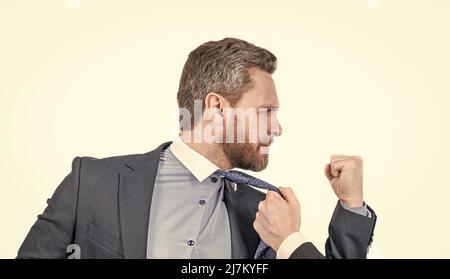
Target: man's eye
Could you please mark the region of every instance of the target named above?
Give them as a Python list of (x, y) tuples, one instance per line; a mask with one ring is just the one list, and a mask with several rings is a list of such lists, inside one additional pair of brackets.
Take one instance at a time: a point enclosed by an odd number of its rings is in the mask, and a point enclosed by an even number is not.
[(267, 112), (277, 112), (278, 108), (264, 108), (260, 109), (260, 111)]

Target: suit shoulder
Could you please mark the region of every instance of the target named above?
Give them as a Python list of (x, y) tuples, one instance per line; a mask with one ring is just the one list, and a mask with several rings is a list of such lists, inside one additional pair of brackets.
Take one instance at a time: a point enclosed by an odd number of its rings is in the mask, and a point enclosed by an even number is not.
[(101, 158), (97, 158), (89, 156), (78, 156), (73, 159), (72, 164), (72, 175), (78, 182), (79, 187), (85, 191), (97, 190), (104, 187), (109, 188), (117, 184), (120, 173), (127, 168), (126, 162), (143, 155), (141, 154), (131, 154), (129, 155), (124, 155)]
[(171, 142), (162, 143), (158, 148), (145, 153), (140, 153), (99, 158), (88, 156), (79, 156), (74, 158), (72, 162), (72, 171), (81, 174), (81, 177), (92, 178), (111, 177), (111, 175), (116, 175), (123, 170), (136, 167), (147, 162), (153, 162), (159, 155), (162, 149), (165, 148), (171, 144)]
[(80, 171), (84, 173), (89, 171), (100, 172), (117, 172), (125, 166), (125, 163), (138, 157), (143, 155), (141, 154), (130, 154), (128, 155), (123, 155), (100, 158), (88, 156), (79, 156), (75, 157), (72, 161), (72, 171)]
[(133, 168), (138, 166), (150, 160), (157, 158), (163, 149), (168, 147), (172, 142), (165, 142), (155, 149), (145, 153), (140, 153), (125, 155), (114, 156), (102, 158), (97, 158), (88, 156), (76, 157), (73, 162), (78, 161), (81, 166), (82, 170), (84, 170), (87, 168), (92, 169), (103, 170), (113, 170), (122, 169), (127, 162), (129, 167)]

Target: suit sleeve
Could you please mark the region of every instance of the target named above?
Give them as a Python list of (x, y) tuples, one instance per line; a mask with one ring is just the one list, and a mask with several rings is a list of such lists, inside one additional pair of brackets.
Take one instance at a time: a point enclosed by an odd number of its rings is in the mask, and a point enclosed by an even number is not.
[(308, 242), (301, 245), (291, 254), (290, 259), (318, 259), (322, 258), (337, 259), (362, 259), (366, 258), (368, 248), (372, 241), (377, 216), (373, 210), (368, 205), (367, 207), (371, 214), (371, 218), (359, 214), (345, 209), (338, 200), (336, 207), (329, 225), (329, 235), (325, 246), (326, 256), (323, 256), (317, 248), (312, 243)]
[(38, 215), (38, 219), (31, 228), (20, 248), (18, 252), (17, 258), (67, 258), (66, 250), (68, 245), (73, 244), (73, 239), (77, 208), (81, 158), (77, 157), (72, 161), (72, 170), (70, 174), (66, 176), (57, 188), (52, 197), (47, 200), (47, 206), (42, 214)]

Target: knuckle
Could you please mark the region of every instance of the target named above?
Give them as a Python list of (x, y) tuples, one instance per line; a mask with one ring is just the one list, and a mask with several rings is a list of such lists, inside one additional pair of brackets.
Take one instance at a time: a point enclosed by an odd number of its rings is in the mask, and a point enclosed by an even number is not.
[(254, 221), (253, 223), (253, 227), (256, 231), (257, 230), (259, 229), (259, 225), (258, 222)]
[(362, 161), (362, 157), (358, 156), (353, 156), (353, 158), (356, 162), (361, 163)]
[(361, 165), (361, 160), (358, 158), (353, 157), (351, 161), (350, 162), (351, 166), (356, 167)]
[(259, 202), (258, 206), (258, 210), (261, 211), (264, 206), (264, 201), (260, 201), (262, 202)]
[(276, 198), (276, 193), (272, 191), (268, 191), (266, 198), (268, 202), (273, 202)]

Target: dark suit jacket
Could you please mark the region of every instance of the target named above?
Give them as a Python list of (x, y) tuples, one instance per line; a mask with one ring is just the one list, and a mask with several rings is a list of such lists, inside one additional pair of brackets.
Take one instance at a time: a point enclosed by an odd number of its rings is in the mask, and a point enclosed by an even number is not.
[[(72, 163), (72, 172), (61, 182), (51, 199), (47, 200), (48, 205), (30, 230), (18, 252), (18, 258), (67, 258), (67, 246), (73, 243), (80, 247), (81, 258), (146, 258), (147, 236), (153, 189), (161, 151), (172, 143), (167, 142), (150, 152), (143, 154), (121, 156), (99, 159), (88, 157), (76, 157)], [(236, 192), (227, 184), (224, 194), (224, 200), (228, 210), (232, 244), (232, 258), (252, 258), (261, 239), (253, 228), (253, 223), (259, 202), (265, 198), (265, 194), (246, 185), (238, 185)], [(364, 258), (372, 233), (375, 220), (346, 211), (338, 204), (330, 225), (330, 236), (326, 245), (327, 256), (334, 258)], [(308, 243), (302, 245), (292, 254), (291, 258), (316, 258), (322, 256), (312, 244)], [(268, 257), (274, 257), (275, 253), (272, 250)]]

